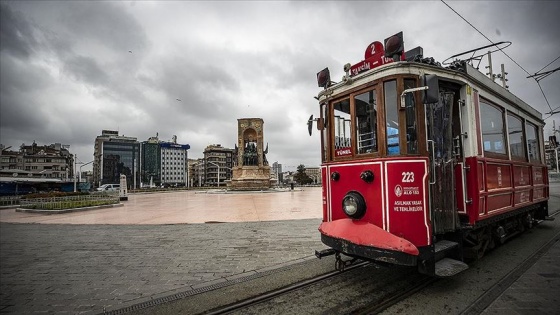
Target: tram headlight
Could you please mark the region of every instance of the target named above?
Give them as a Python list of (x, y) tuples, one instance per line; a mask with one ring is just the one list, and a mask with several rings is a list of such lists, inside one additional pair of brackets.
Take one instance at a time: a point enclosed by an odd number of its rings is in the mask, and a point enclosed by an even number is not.
[(363, 197), (360, 193), (352, 191), (352, 192), (347, 193), (342, 202), (343, 210), (348, 216), (352, 218), (357, 219), (362, 218), (365, 213), (366, 209), (366, 205), (365, 201)]

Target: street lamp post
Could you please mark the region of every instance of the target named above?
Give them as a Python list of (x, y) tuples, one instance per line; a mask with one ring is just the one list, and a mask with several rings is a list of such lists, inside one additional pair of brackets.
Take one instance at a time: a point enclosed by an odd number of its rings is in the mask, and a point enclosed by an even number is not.
[(218, 188), (220, 184), (220, 165), (216, 163), (208, 161), (209, 164), (212, 164), (218, 167), (217, 183)]
[[(74, 172), (73, 176), (74, 180), (74, 190), (72, 191), (76, 192), (77, 191), (76, 188), (76, 182), (77, 178), (76, 173), (76, 167), (78, 163), (77, 160), (78, 160), (77, 155), (78, 154), (75, 154), (74, 167)], [(80, 164), (83, 164), (81, 161)]]
[(81, 179), (82, 167), (87, 165), (93, 163), (93, 161), (89, 161), (91, 162), (88, 162), (80, 166), (79, 171), (79, 181), (81, 184)]
[[(208, 161), (208, 163), (212, 164), (218, 167), (218, 175), (217, 179), (218, 181), (217, 185), (219, 188), (220, 184), (220, 165), (216, 163)], [(230, 170), (232, 169), (226, 166), (222, 166), (222, 168), (228, 169)]]

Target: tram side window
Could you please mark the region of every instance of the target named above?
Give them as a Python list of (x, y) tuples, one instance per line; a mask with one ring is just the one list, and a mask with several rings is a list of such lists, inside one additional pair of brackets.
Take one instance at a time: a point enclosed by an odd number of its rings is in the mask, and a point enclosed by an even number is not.
[(327, 149), (328, 145), (327, 128), (328, 121), (327, 112), (327, 108), (326, 104), (322, 104), (321, 107), (321, 118), (322, 116), (324, 123), (325, 121), (325, 125), (321, 133), (323, 146), (323, 150), (322, 155), (323, 162), (325, 162), (327, 158)]
[(351, 139), (351, 126), (350, 103), (349, 98), (340, 102), (334, 103), (334, 116), (333, 120), (334, 126), (334, 135), (335, 157), (352, 156)]
[(531, 123), (527, 122), (526, 125), (527, 141), (529, 161), (532, 162), (540, 162), (540, 151), (538, 135), (537, 130), (537, 126)]
[(509, 142), (509, 146), (512, 158), (525, 160), (525, 143), (523, 137), (523, 124), (520, 118), (508, 113), (507, 118), (508, 126)]
[(392, 81), (388, 81), (384, 83), (384, 99), (386, 116), (387, 140), (387, 155), (396, 155), (400, 154), (399, 141), (398, 111), (397, 106), (397, 100), (396, 81), (394, 80)]
[(356, 125), (358, 153), (359, 154), (369, 153), (378, 151), (377, 143), (377, 113), (376, 94), (375, 90), (373, 90), (356, 96), (354, 99), (356, 114)]
[(481, 100), (481, 105), (480, 109), (483, 146), (485, 152), (501, 154), (506, 154), (504, 130), (503, 115), (503, 111), (497, 107), (489, 104)]
[[(416, 110), (415, 102), (414, 93), (407, 93), (405, 97), (406, 121), (407, 154), (414, 154), (418, 153), (417, 127), (416, 118)], [(409, 79), (404, 80), (404, 89), (416, 88), (415, 80)]]

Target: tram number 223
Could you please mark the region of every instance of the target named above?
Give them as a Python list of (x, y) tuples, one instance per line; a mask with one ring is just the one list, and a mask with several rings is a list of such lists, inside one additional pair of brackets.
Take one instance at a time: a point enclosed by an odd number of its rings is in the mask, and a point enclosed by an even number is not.
[(414, 182), (414, 173), (412, 172), (402, 172), (402, 182), (405, 183), (410, 183)]

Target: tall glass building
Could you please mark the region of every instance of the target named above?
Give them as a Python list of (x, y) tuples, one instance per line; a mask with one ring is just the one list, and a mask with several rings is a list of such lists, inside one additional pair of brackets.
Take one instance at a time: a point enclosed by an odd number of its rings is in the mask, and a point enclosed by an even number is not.
[(144, 184), (161, 185), (170, 184), (168, 185), (179, 186), (188, 185), (188, 154), (189, 144), (178, 144), (176, 136), (173, 136), (173, 140), (169, 142), (160, 141), (157, 137), (151, 137), (148, 141), (142, 142), (142, 181)]
[(121, 174), (126, 175), (128, 188), (138, 188), (140, 181), (140, 144), (135, 137), (118, 136), (118, 131), (103, 130), (102, 135), (97, 137), (95, 141), (93, 173), (94, 177), (94, 185), (99, 186), (104, 184), (119, 183)]

